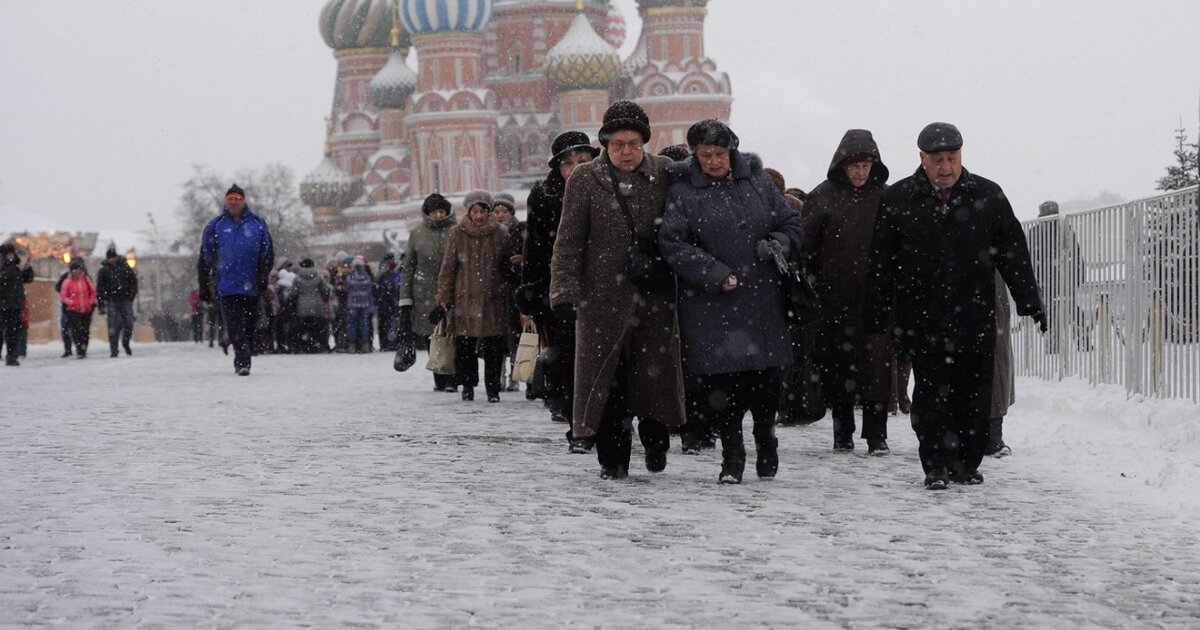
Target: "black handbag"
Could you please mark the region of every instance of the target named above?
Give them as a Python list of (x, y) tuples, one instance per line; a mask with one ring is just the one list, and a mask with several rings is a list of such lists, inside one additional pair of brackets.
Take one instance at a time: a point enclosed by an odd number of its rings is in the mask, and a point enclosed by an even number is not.
[(635, 286), (644, 291), (651, 292), (673, 292), (676, 286), (674, 273), (670, 269), (659, 249), (656, 237), (645, 237), (638, 234), (634, 220), (628, 206), (628, 202), (620, 191), (620, 187), (615, 168), (610, 165), (609, 170), (613, 185), (614, 194), (623, 212), (631, 237), (626, 275)]
[(786, 299), (785, 304), (786, 314), (789, 321), (795, 325), (801, 326), (815, 322), (820, 318), (820, 308), (819, 297), (800, 265), (794, 262), (788, 264), (788, 270), (784, 277)]
[(414, 333), (410, 332), (403, 332), (398, 335), (397, 348), (394, 358), (393, 366), (396, 371), (403, 372), (411, 368), (416, 363), (416, 337)]

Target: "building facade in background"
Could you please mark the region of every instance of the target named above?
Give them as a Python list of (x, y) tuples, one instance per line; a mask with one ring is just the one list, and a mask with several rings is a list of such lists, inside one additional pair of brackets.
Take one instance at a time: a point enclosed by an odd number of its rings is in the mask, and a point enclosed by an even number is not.
[[(642, 29), (632, 53), (623, 60), (618, 52), (626, 37), (624, 18), (608, 0), (328, 0), (319, 17), (320, 32), (338, 62), (324, 161), (301, 182), (301, 198), (312, 208), (318, 247), (366, 250), (389, 249), (406, 240), (407, 226), (419, 220), (421, 199), (435, 191), (453, 198), (475, 188), (520, 193), (545, 176), (551, 143), (562, 130), (582, 130), (594, 138), (608, 103), (621, 98), (634, 99), (647, 110), (655, 133), (649, 150), (683, 142), (687, 127), (705, 117), (729, 121), (732, 101), (730, 80), (705, 53), (704, 28), (708, 0), (638, 0)], [(407, 64), (410, 49), (416, 52), (416, 69)]]

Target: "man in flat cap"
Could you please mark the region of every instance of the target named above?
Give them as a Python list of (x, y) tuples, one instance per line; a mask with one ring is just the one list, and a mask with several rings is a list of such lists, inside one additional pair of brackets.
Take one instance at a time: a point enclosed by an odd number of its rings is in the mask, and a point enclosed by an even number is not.
[(987, 443), (996, 329), (996, 271), (1013, 297), (1018, 315), (1032, 317), (1045, 332), (1046, 319), (1025, 236), (1001, 187), (993, 182), (968, 172), (961, 164), (962, 137), (955, 125), (934, 122), (923, 129), (917, 138), (921, 165), (914, 174), (894, 184), (882, 197), (872, 239), (864, 326), (869, 334), (889, 334), (912, 359), (915, 384), (911, 413), (928, 489), (944, 489), (949, 483), (978, 484), (984, 481), (978, 470)]

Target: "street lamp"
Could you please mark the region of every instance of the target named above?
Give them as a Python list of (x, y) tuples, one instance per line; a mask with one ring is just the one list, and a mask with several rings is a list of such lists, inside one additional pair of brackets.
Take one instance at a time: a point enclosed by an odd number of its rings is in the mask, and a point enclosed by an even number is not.
[(130, 247), (125, 254), (125, 257), (130, 268), (135, 269), (137, 264), (136, 251), (134, 247)]

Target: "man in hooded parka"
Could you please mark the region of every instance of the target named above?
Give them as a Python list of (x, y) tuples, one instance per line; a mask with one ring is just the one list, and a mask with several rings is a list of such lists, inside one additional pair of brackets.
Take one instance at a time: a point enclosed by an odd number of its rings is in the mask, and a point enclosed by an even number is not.
[(890, 379), (891, 360), (886, 335), (868, 339), (861, 324), (863, 313), (863, 287), (867, 273), (872, 235), (881, 197), (887, 188), (888, 171), (870, 131), (852, 128), (845, 133), (830, 163), (826, 180), (811, 192), (805, 206), (803, 257), (807, 259), (809, 273), (815, 276), (815, 288), (821, 300), (822, 313), (818, 327), (815, 357), (822, 379), (822, 393), (832, 410), (835, 452), (854, 450), (855, 406), (863, 407), (862, 438), (866, 440), (869, 454), (888, 454), (886, 421)]

